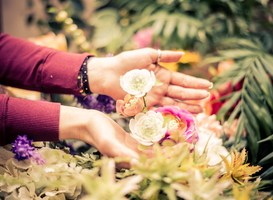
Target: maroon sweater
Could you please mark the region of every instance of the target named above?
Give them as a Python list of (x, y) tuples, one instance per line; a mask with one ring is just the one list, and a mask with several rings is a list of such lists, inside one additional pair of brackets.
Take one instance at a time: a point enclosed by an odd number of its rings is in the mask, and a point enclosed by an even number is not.
[[(23, 39), (15, 38), (5, 34), (0, 34), (0, 84), (47, 93), (72, 94), (79, 94), (77, 83), (77, 78), (79, 70), (84, 60), (90, 54), (74, 54), (35, 45)], [(35, 141), (58, 141), (59, 137), (59, 127), (60, 103), (55, 103), (39, 101), (34, 101), (9, 97), (3, 94), (0, 97), (0, 146), (12, 142), (17, 138), (17, 135), (22, 135), (27, 134), (29, 138)]]

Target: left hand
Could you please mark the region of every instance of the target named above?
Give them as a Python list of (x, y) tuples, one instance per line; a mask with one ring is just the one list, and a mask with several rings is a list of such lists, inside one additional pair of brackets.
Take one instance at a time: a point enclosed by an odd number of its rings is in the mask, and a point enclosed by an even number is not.
[[(120, 76), (133, 69), (146, 69), (150, 71), (154, 71), (156, 78), (160, 80), (163, 84), (163, 85), (153, 88), (148, 94), (146, 98), (147, 102), (147, 106), (149, 109), (156, 105), (158, 106), (171, 105), (183, 108), (193, 113), (199, 113), (203, 111), (203, 108), (199, 105), (192, 105), (181, 101), (188, 100), (200, 100), (209, 97), (209, 93), (207, 91), (213, 84), (207, 80), (193, 77), (177, 72), (173, 72), (157, 64), (158, 52), (156, 49), (146, 48), (142, 49), (124, 52), (114, 57), (100, 58), (93, 58), (88, 64), (88, 72), (90, 88), (92, 92), (110, 96), (116, 100), (119, 99), (123, 99), (126, 93), (120, 86)], [(176, 62), (183, 56), (183, 52), (167, 51), (162, 51), (160, 62)]]

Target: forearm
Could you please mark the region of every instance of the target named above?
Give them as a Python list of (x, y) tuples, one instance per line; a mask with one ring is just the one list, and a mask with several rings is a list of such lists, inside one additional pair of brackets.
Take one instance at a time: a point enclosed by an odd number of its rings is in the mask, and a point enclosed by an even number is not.
[(74, 54), (39, 46), (25, 40), (13, 37), (8, 35), (0, 34), (0, 83), (5, 85), (48, 93), (78, 94), (77, 79), (79, 70), (84, 60), (88, 54)]
[(59, 141), (59, 125), (60, 105), (61, 104), (57, 103), (38, 101), (34, 101), (22, 99), (12, 98), (5, 95), (0, 95), (0, 124), (0, 145), (8, 144), (14, 141), (17, 137), (17, 135), (23, 135), (25, 134), (35, 141)]

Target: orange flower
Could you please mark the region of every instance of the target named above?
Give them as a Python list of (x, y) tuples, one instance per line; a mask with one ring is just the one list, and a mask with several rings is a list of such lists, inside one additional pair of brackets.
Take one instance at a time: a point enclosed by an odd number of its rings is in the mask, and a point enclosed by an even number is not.
[(220, 62), (218, 65), (218, 70), (217, 70), (219, 75), (220, 74), (222, 73), (231, 67), (232, 67), (232, 66), (234, 62), (234, 60), (232, 59), (228, 59), (228, 60)]
[(67, 44), (66, 39), (64, 34), (60, 33), (57, 35), (56, 35), (52, 32), (50, 32), (45, 35), (40, 35), (42, 36), (28, 38), (29, 41), (35, 43), (37, 45), (44, 46), (56, 49), (58, 50), (67, 51)]
[(139, 113), (143, 110), (144, 106), (144, 102), (142, 97), (133, 97), (129, 94), (127, 94), (124, 99), (124, 101), (122, 100), (118, 100), (116, 103), (116, 109), (118, 113), (122, 114), (127, 117), (133, 116)]

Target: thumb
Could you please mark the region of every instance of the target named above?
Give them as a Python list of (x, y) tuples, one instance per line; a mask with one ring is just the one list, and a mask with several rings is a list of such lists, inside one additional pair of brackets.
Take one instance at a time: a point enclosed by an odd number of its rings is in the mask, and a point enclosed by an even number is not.
[(133, 165), (137, 164), (138, 162), (139, 157), (138, 153), (129, 148), (125, 146), (121, 145), (119, 149), (119, 152), (113, 153), (119, 156), (117, 157), (125, 158), (129, 158), (130, 160), (128, 161), (120, 162), (116, 164), (116, 167), (119, 169), (125, 168), (128, 169)]

